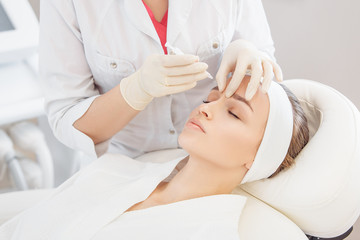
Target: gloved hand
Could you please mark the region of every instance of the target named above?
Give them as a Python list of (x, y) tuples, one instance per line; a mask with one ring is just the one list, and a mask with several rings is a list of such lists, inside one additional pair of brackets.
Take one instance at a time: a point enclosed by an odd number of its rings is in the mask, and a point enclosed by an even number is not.
[(248, 84), (245, 97), (248, 101), (254, 96), (260, 84), (261, 78), (263, 76), (263, 81), (260, 89), (265, 93), (267, 92), (270, 86), (274, 73), (278, 81), (281, 82), (283, 78), (281, 69), (277, 63), (273, 61), (264, 53), (257, 49), (255, 45), (248, 41), (241, 39), (231, 42), (225, 51), (221, 64), (217, 73), (216, 78), (220, 92), (222, 92), (226, 85), (227, 77), (230, 72), (233, 72), (232, 78), (226, 89), (225, 96), (230, 97), (232, 96), (240, 85), (247, 72), (251, 72), (251, 78)]
[(209, 77), (205, 70), (209, 67), (206, 63), (200, 62), (197, 56), (187, 54), (181, 55), (165, 55), (155, 54), (148, 57), (140, 69), (128, 77), (121, 80), (120, 85), (120, 90), (124, 98), (129, 105), (136, 110), (143, 110), (147, 104), (151, 102), (154, 97), (159, 97), (171, 94), (182, 92), (195, 87), (198, 81)]

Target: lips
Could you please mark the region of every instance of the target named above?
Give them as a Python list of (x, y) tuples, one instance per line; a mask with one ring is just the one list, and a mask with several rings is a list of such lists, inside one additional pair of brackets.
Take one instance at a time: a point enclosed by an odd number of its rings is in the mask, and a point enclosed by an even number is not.
[(203, 126), (202, 125), (200, 121), (195, 118), (191, 118), (188, 122), (190, 124), (192, 124), (198, 127), (199, 127), (202, 132), (206, 133)]

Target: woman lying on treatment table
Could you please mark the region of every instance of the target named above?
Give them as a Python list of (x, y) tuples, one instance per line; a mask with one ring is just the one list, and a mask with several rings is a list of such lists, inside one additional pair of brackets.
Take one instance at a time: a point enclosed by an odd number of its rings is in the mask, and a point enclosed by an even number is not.
[[(246, 201), (245, 197), (231, 193), (238, 184), (270, 177), (289, 167), (296, 156), (306, 144), (309, 138), (306, 118), (296, 98), (289, 90), (284, 91), (280, 84), (273, 82), (267, 94), (263, 93), (260, 88), (249, 103), (243, 99), (249, 79), (247, 75), (233, 97), (227, 98), (215, 88), (210, 93), (206, 100), (192, 112), (179, 138), (179, 143), (190, 156), (171, 159), (164, 163), (139, 162), (124, 156), (107, 154), (92, 163), (77, 173), (57, 188), (53, 194), (37, 205), (19, 214), (0, 227), (0, 239), (42, 240), (49, 239), (73, 240), (90, 239), (95, 240), (130, 239), (238, 239), (238, 221), (243, 207)], [(180, 166), (183, 166), (168, 182), (164, 181)]]

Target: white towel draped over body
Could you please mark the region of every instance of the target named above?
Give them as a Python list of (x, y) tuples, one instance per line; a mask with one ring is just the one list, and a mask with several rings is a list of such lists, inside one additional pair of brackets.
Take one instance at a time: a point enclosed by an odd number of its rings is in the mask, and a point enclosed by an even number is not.
[(240, 195), (226, 194), (197, 198), (133, 211), (125, 212), (131, 206), (146, 199), (161, 181), (168, 177), (183, 158), (182, 156), (165, 163), (140, 162), (118, 154), (107, 154), (95, 161), (84, 169), (77, 173), (57, 188), (52, 195), (35, 206), (19, 214), (0, 227), (0, 239), (13, 240), (86, 240), (90, 239), (95, 240), (129, 239), (133, 240), (150, 239), (238, 239), (238, 223), (246, 198)]

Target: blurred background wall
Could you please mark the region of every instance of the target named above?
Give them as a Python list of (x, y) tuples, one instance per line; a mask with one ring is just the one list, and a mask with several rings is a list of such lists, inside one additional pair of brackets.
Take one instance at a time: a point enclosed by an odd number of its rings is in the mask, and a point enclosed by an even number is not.
[(284, 73), (284, 79), (301, 78), (305, 78), (318, 81), (333, 87), (349, 98), (360, 110), (360, 78), (359, 74), (360, 66), (360, 0), (263, 0), (263, 4), (266, 12), (274, 41), (276, 50), (275, 55)]
[[(271, 30), (276, 49), (275, 56), (283, 71), (284, 79), (303, 78), (318, 81), (335, 88), (346, 96), (360, 109), (360, 22), (360, 0), (262, 0)], [(29, 0), (38, 15), (39, 12), (39, 0)]]
[(40, 0), (29, 0), (29, 1), (33, 8), (38, 18), (39, 18)]

